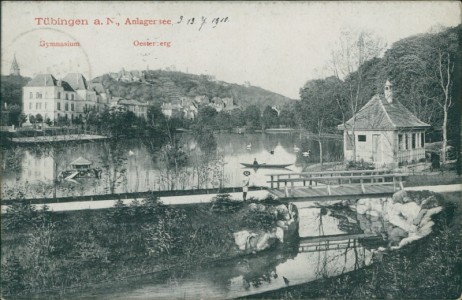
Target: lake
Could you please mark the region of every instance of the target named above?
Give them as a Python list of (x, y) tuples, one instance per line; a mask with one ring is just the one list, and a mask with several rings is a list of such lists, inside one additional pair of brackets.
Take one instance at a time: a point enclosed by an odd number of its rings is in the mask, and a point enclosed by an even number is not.
[[(305, 133), (258, 133), (241, 135), (221, 133), (215, 134), (216, 146), (211, 149), (197, 143), (196, 139), (190, 133), (182, 133), (174, 143), (185, 158), (180, 162), (172, 163), (169, 145), (163, 145), (154, 139), (143, 138), (113, 141), (88, 142), (46, 147), (38, 145), (32, 146), (20, 146), (2, 149), (3, 160), (2, 169), (2, 189), (5, 200), (13, 190), (21, 190), (27, 198), (51, 197), (53, 179), (62, 171), (70, 168), (70, 163), (81, 156), (92, 162), (92, 167), (103, 169), (101, 179), (89, 178), (76, 178), (72, 180), (63, 180), (57, 187), (56, 196), (82, 195), (147, 191), (226, 187), (241, 187), (244, 169), (251, 171), (251, 186), (267, 186), (268, 174), (298, 172), (319, 161), (319, 146), (317, 141), (309, 139)], [(324, 161), (342, 161), (342, 140), (327, 139), (323, 144)], [(291, 164), (287, 169), (245, 169), (240, 163), (252, 163), (255, 159), (262, 164)]]

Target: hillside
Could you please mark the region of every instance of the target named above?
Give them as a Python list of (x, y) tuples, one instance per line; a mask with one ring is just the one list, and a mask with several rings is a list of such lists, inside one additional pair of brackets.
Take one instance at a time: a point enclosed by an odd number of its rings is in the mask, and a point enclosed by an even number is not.
[(210, 99), (217, 97), (222, 98), (233, 97), (235, 104), (245, 107), (253, 104), (262, 107), (269, 105), (283, 105), (292, 100), (279, 94), (268, 91), (258, 87), (233, 84), (215, 80), (211, 77), (206, 75), (200, 75), (188, 74), (180, 72), (159, 70), (137, 71), (127, 71), (123, 70), (117, 73), (112, 73), (103, 75), (92, 80), (94, 82), (100, 82), (108, 90), (112, 96), (141, 100), (153, 103), (171, 102), (182, 97), (187, 97), (206, 96)]

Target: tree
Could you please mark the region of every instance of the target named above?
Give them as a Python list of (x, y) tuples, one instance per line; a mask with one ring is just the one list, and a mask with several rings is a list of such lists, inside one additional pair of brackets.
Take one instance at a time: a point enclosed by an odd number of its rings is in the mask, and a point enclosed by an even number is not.
[(34, 115), (29, 115), (29, 122), (33, 124), (35, 128), (36, 118)]
[(244, 114), (245, 118), (245, 122), (248, 127), (252, 129), (257, 129), (261, 128), (261, 112), (257, 105), (251, 105), (245, 108)]
[[(356, 158), (355, 132), (356, 114), (368, 98), (364, 96), (364, 90), (365, 78), (362, 66), (368, 61), (380, 55), (384, 47), (382, 41), (371, 33), (362, 31), (358, 33), (346, 31), (341, 35), (337, 49), (332, 51), (332, 57), (331, 66), (335, 76), (340, 80), (342, 80), (346, 89), (346, 98), (338, 98), (337, 103), (340, 110), (348, 112), (348, 116), (353, 118), (350, 130), (353, 136), (353, 153), (354, 161)], [(346, 120), (344, 114), (344, 121)], [(346, 101), (341, 101), (343, 99)]]
[(265, 129), (268, 128), (270, 128), (278, 124), (278, 112), (268, 105), (269, 106), (266, 106), (263, 112), (262, 124)]
[(304, 116), (299, 118), (304, 120), (304, 127), (310, 131), (317, 134), (317, 139), (319, 146), (319, 160), (322, 169), (323, 161), (323, 152), (322, 141), (327, 130), (335, 125), (336, 120), (335, 116), (336, 100), (340, 96), (334, 92), (339, 90), (340, 81), (335, 77), (331, 77), (321, 80), (316, 80), (307, 82), (300, 92), (301, 102), (301, 109), (299, 112)]
[(213, 107), (207, 106), (203, 106), (199, 108), (197, 119), (197, 122), (199, 126), (207, 126), (213, 129), (216, 129), (217, 125), (216, 120), (218, 113)]
[(435, 39), (436, 78), (441, 89), (441, 93), (439, 97), (436, 97), (436, 103), (442, 108), (443, 112), (442, 137), (443, 141), (442, 150), (442, 163), (445, 164), (447, 159), (448, 129), (448, 117), (449, 111), (454, 104), (453, 99), (454, 74), (455, 62), (458, 60), (457, 55), (459, 48), (458, 38), (455, 34), (451, 34), (444, 38), (439, 38)]
[(21, 128), (22, 126), (26, 121), (27, 123), (27, 116), (23, 113), (21, 113), (18, 117), (18, 124)]
[(161, 106), (157, 104), (149, 107), (148, 111), (147, 118), (148, 121), (150, 126), (154, 127), (158, 127), (165, 123), (165, 116), (162, 112)]

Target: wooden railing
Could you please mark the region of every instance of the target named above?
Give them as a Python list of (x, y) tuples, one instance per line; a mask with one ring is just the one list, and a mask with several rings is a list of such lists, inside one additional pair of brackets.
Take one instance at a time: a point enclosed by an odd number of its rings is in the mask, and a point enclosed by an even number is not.
[(345, 177), (353, 179), (356, 176), (363, 176), (378, 175), (389, 174), (392, 172), (387, 169), (378, 169), (376, 170), (362, 170), (340, 171), (332, 171), (314, 172), (292, 173), (288, 173), (270, 174), (266, 176), (270, 176), (270, 181), (266, 181), (271, 184), (271, 188), (280, 188), (281, 183), (285, 183), (285, 186), (287, 186), (287, 182), (302, 182), (304, 187), (308, 181), (311, 185), (315, 179), (333, 179), (333, 177)]
[(398, 187), (403, 190), (403, 180), (410, 174), (404, 173), (397, 173), (391, 174), (389, 170), (382, 169), (384, 170), (366, 170), (344, 171), (321, 172), (303, 173), (279, 174), (270, 174), (271, 180), (267, 182), (270, 183), (272, 188), (279, 188), (283, 187), (287, 190), (290, 186), (291, 190), (297, 186), (295, 185), (306, 187), (308, 182), (309, 186), (310, 187), (319, 185), (317, 183), (323, 184), (327, 189), (328, 195), (331, 195), (331, 185), (360, 185), (363, 193), (365, 193), (365, 185), (370, 185), (393, 184), (393, 190), (396, 191)]

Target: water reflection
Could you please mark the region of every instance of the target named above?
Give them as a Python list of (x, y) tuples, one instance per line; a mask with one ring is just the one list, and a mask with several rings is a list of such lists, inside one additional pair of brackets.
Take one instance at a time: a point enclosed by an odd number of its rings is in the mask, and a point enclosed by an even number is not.
[[(331, 240), (327, 236), (349, 233), (338, 227), (342, 222), (335, 210), (312, 202), (298, 203), (300, 215), (300, 238), (287, 245), (281, 245), (277, 248), (254, 255), (249, 255), (226, 261), (186, 269), (174, 270), (160, 274), (156, 274), (138, 277), (125, 282), (105, 286), (89, 291), (69, 296), (68, 298), (91, 297), (97, 299), (144, 299), (148, 298), (165, 299), (218, 299), (233, 298), (260, 293), (325, 278), (336, 276), (357, 270), (372, 263), (373, 252), (372, 248), (356, 238), (351, 238), (347, 235)], [(307, 241), (303, 237), (308, 237), (315, 240)]]
[[(58, 173), (69, 168), (69, 163), (81, 156), (93, 162), (92, 167), (103, 169), (103, 179), (76, 179), (75, 183), (65, 182), (60, 184), (57, 190), (57, 196), (117, 192), (115, 193), (142, 191), (222, 187), (236, 187), (241, 186), (243, 167), (240, 163), (252, 163), (255, 157), (259, 163), (274, 164), (293, 164), (286, 169), (251, 169), (251, 185), (260, 186), (267, 186), (267, 174), (278, 173), (300, 172), (307, 166), (318, 161), (319, 146), (317, 142), (310, 140), (299, 134), (248, 134), (244, 135), (228, 134), (215, 134), (217, 148), (203, 150), (191, 134), (180, 134), (172, 147), (172, 142), (163, 146), (159, 140), (149, 138), (126, 140), (80, 143), (68, 143), (64, 145), (32, 146), (2, 149), (3, 158), (2, 169), (2, 191), (21, 188), (27, 197), (36, 197), (44, 192), (42, 186), (52, 184)], [(341, 141), (329, 140), (324, 145), (326, 158), (339, 156), (341, 152)], [(295, 152), (294, 144), (303, 151), (310, 151), (310, 157), (304, 157), (301, 151)], [(178, 153), (183, 153), (186, 157), (185, 163), (179, 161)], [(176, 163), (171, 163), (171, 157), (176, 158)]]

